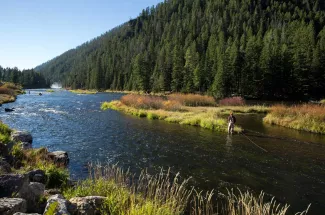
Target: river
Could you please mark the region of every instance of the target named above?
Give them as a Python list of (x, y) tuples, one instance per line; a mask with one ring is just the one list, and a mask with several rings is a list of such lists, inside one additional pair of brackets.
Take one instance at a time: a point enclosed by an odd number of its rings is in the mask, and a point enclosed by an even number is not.
[[(153, 173), (157, 171), (162, 167), (166, 168), (170, 167), (173, 173), (180, 172), (183, 177), (192, 177), (191, 183), (203, 190), (231, 188), (249, 189), (257, 193), (263, 190), (268, 194), (276, 196), (277, 202), (284, 202), (291, 205), (291, 211), (301, 211), (307, 208), (308, 204), (312, 202), (310, 214), (320, 215), (325, 213), (325, 135), (317, 135), (274, 126), (262, 124), (262, 115), (237, 115), (238, 124), (250, 131), (247, 135), (229, 135), (195, 127), (168, 123), (163, 121), (143, 119), (123, 114), (113, 110), (101, 111), (100, 106), (101, 102), (119, 99), (123, 94), (102, 93), (91, 95), (81, 95), (59, 90), (53, 93), (48, 93), (43, 90), (31, 90), (30, 94), (20, 95), (15, 103), (5, 104), (0, 109), (1, 120), (12, 128), (30, 131), (34, 138), (33, 147), (46, 146), (50, 151), (63, 150), (69, 153), (70, 160), (69, 169), (73, 179), (85, 178), (87, 174), (87, 162), (116, 163), (123, 168), (129, 168), (133, 172), (137, 172), (141, 169), (146, 168)], [(4, 107), (15, 107), (16, 111), (8, 113), (4, 112)], [(39, 96), (40, 91), (43, 95)]]

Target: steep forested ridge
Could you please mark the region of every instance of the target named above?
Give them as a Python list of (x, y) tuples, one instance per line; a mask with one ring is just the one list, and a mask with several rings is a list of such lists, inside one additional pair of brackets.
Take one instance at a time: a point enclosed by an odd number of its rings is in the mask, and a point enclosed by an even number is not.
[(45, 79), (44, 75), (34, 71), (33, 69), (24, 70), (20, 71), (17, 67), (13, 68), (4, 68), (0, 66), (0, 81), (9, 82), (16, 83), (14, 84), (19, 84), (25, 88), (45, 88), (50, 87), (50, 81)]
[(65, 86), (75, 88), (86, 88), (155, 91), (208, 92), (220, 98), (231, 95), (239, 95), (258, 98), (280, 99), (289, 98), (293, 99), (316, 98), (324, 96), (325, 88), (325, 6), (323, 0), (168, 0), (153, 7), (147, 8), (136, 18), (74, 49), (68, 51), (36, 68), (53, 81), (62, 81)]

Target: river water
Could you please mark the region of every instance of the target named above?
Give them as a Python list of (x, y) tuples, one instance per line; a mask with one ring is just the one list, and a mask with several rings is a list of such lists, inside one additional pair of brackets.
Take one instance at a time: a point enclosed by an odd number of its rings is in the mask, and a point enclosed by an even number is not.
[[(83, 178), (87, 175), (87, 162), (115, 163), (124, 168), (128, 168), (135, 173), (144, 168), (148, 168), (148, 171), (154, 173), (162, 167), (166, 168), (170, 167), (173, 173), (180, 172), (183, 177), (192, 177), (191, 183), (201, 189), (206, 190), (214, 189), (222, 191), (226, 188), (238, 188), (258, 193), (263, 190), (268, 194), (276, 196), (276, 201), (291, 204), (291, 211), (301, 211), (307, 208), (308, 204), (312, 202), (310, 214), (325, 214), (325, 135), (316, 135), (275, 126), (266, 125), (262, 123), (262, 115), (237, 115), (237, 122), (250, 132), (246, 135), (228, 135), (196, 127), (168, 123), (163, 121), (142, 119), (126, 115), (113, 110), (101, 111), (100, 106), (101, 102), (119, 99), (123, 94), (102, 93), (93, 95), (81, 95), (59, 90), (54, 93), (48, 93), (43, 90), (31, 90), (30, 94), (20, 95), (15, 103), (5, 104), (0, 109), (0, 119), (14, 129), (30, 131), (34, 138), (33, 147), (46, 146), (50, 151), (63, 150), (69, 153), (70, 160), (69, 169), (74, 179)], [(8, 113), (4, 112), (4, 107), (15, 107), (16, 111)], [(252, 141), (267, 151), (267, 153), (252, 143)], [(43, 96), (38, 96), (39, 92), (43, 92)]]

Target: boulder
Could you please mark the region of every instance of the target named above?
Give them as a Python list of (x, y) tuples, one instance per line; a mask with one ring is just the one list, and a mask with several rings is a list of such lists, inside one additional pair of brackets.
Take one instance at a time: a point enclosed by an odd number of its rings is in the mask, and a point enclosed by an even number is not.
[(28, 177), (29, 175), (29, 180), (32, 182), (37, 182), (45, 184), (47, 180), (45, 173), (43, 170), (37, 169), (38, 170), (33, 170), (27, 173)]
[(53, 203), (57, 202), (57, 205), (55, 211), (57, 212), (54, 214), (59, 215), (70, 215), (67, 208), (69, 204), (68, 205), (68, 201), (60, 194), (59, 194), (49, 197), (49, 199), (47, 200), (47, 204), (45, 210), (43, 214), (46, 214), (47, 212), (51, 207), (52, 204), (53, 206)]
[(9, 164), (5, 161), (0, 160), (0, 174), (7, 174), (11, 172), (11, 168)]
[(0, 175), (0, 198), (3, 197), (10, 197), (14, 194), (21, 192), (25, 192), (23, 191), (28, 187), (29, 181), (29, 180), (28, 176), (19, 174), (3, 174), (5, 175)]
[(25, 142), (32, 143), (33, 139), (31, 134), (29, 132), (25, 131), (13, 131), (11, 135), (11, 139), (16, 142)]
[(26, 212), (27, 208), (27, 204), (25, 200), (20, 198), (0, 198), (0, 214), (3, 215), (11, 215), (17, 212)]
[(45, 207), (45, 205), (38, 204), (40, 203), (40, 200), (44, 193), (45, 187), (45, 185), (41, 183), (35, 182), (31, 182), (27, 187), (27, 188), (20, 191), (18, 196), (26, 200), (27, 204), (27, 211), (30, 212), (42, 212)]
[(64, 151), (54, 151), (56, 152), (52, 152), (48, 153), (48, 158), (55, 162), (57, 165), (66, 166), (68, 165), (69, 161), (68, 153)]
[(100, 196), (88, 196), (86, 197), (76, 197), (69, 200), (70, 202), (69, 211), (71, 214), (80, 215), (100, 215), (100, 210), (103, 203), (103, 201), (107, 198)]
[(31, 149), (32, 147), (32, 143), (26, 142), (21, 142), (20, 144), (22, 149), (25, 150)]

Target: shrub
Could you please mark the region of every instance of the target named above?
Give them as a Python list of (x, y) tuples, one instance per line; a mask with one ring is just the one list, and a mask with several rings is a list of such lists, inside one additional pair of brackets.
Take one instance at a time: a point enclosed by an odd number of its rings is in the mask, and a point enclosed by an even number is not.
[(9, 95), (14, 96), (15, 94), (14, 90), (4, 87), (0, 87), (0, 94), (5, 94)]
[(128, 95), (126, 95), (121, 98), (121, 102), (126, 105), (129, 106), (142, 109), (161, 109), (163, 106), (163, 102), (165, 101), (162, 97), (154, 96), (147, 96), (130, 94)]
[(230, 98), (225, 98), (220, 100), (219, 103), (219, 105), (224, 106), (241, 106), (245, 105), (246, 102), (245, 102), (244, 98), (240, 97), (228, 97)]
[(168, 100), (176, 101), (183, 105), (188, 106), (215, 106), (216, 104), (214, 98), (210, 96), (205, 95), (193, 94), (185, 94), (175, 93), (167, 96)]
[(180, 111), (182, 110), (182, 106), (180, 102), (173, 100), (167, 100), (169, 101), (164, 101), (163, 104), (163, 108), (164, 110), (173, 111)]

